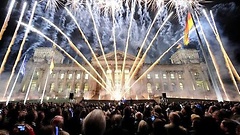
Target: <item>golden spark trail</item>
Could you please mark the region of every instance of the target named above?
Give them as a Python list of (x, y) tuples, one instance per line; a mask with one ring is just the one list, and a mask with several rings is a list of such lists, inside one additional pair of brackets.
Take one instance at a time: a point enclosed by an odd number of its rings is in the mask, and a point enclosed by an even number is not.
[(42, 16), (43, 20), (45, 20), (47, 22), (62, 34), (68, 41), (73, 50), (76, 50), (74, 51), (78, 53), (77, 54), (83, 58), (83, 59), (92, 69), (98, 76), (103, 82), (106, 86), (106, 83), (96, 70), (92, 65), (81, 52), (81, 51), (78, 50), (78, 49), (68, 36), (61, 30), (60, 29), (59, 27), (58, 27), (47, 19), (43, 17)]
[[(13, 68), (10, 76), (7, 83), (3, 96), (3, 98), (5, 97), (9, 86), (13, 76), (15, 72), (15, 70), (20, 59), (23, 47), (27, 38), (29, 32), (29, 28), (27, 26), (26, 32), (25, 30), (25, 34), (21, 43), (18, 53), (17, 57), (13, 66)], [(32, 25), (31, 24), (35, 13), (35, 11), (37, 5), (37, 1), (35, 1), (34, 4), (32, 11), (32, 13), (29, 20), (28, 26)]]
[(139, 59), (144, 46), (149, 34), (150, 34), (150, 30), (151, 31), (154, 24), (160, 12), (161, 11), (158, 11), (153, 21), (148, 29), (148, 30), (142, 43), (139, 50), (138, 49), (138, 53), (135, 60), (134, 61), (131, 69), (129, 74), (131, 75), (133, 71), (133, 68), (134, 70), (138, 57)]
[(107, 77), (107, 76), (103, 68), (98, 59), (91, 46), (86, 37), (79, 24), (78, 24), (76, 19), (70, 11), (65, 7), (65, 9), (70, 16), (74, 21), (77, 26), (79, 31), (83, 38), (90, 50), (97, 63), (102, 71), (105, 77)]
[(8, 25), (8, 21), (9, 22), (13, 7), (15, 3), (15, 0), (12, 0), (9, 7), (7, 15), (5, 19), (2, 27), (0, 33), (0, 40), (1, 40), (4, 33)]
[(123, 75), (125, 72), (125, 65), (127, 53), (128, 48), (129, 44), (130, 35), (131, 33), (130, 34), (131, 30), (132, 24), (135, 11), (136, 1), (137, 0), (134, 0), (133, 7), (132, 5), (131, 14), (132, 12), (131, 17), (129, 21), (130, 21), (130, 22), (128, 30), (126, 43), (124, 55), (122, 68), (121, 75), (121, 80), (120, 85), (121, 83), (120, 87), (121, 85), (122, 87)]
[[(4, 67), (8, 58), (9, 55), (11, 51), (11, 47), (12, 47), (15, 41), (18, 31), (20, 27), (20, 23), (18, 23), (15, 30), (12, 38), (7, 50), (5, 56), (4, 54), (4, 58), (1, 65), (0, 70), (0, 74), (4, 71)], [(27, 4), (28, 3), (24, 2), (20, 17), (19, 16), (19, 21), (17, 22), (21, 22), (26, 8)]]
[(147, 53), (151, 47), (153, 43), (157, 37), (160, 31), (168, 20), (170, 20), (168, 19), (172, 16), (173, 12), (171, 12), (164, 22), (162, 24), (160, 27), (151, 41), (148, 47), (144, 53), (141, 59), (140, 58), (140, 63), (139, 61), (135, 69), (131, 75), (129, 80), (131, 80), (136, 73), (136, 72), (140, 66), (144, 59)]
[(150, 69), (151, 71), (152, 69), (155, 65), (159, 63), (159, 62), (164, 56), (166, 54), (175, 46), (176, 46), (179, 41), (183, 39), (184, 36), (181, 37), (181, 38), (174, 43), (161, 55), (159, 57), (145, 72), (133, 83), (132, 84), (126, 91), (130, 90), (138, 81), (148, 73), (149, 73)]
[[(97, 80), (89, 71), (85, 68), (75, 59), (61, 47), (55, 42), (41, 32), (35, 28), (34, 28), (31, 26), (29, 27), (31, 31), (36, 33), (40, 35), (53, 44), (59, 49), (68, 57), (74, 62), (82, 69), (88, 74), (101, 86), (107, 91), (109, 92), (104, 85)], [(27, 24), (23, 23), (20, 24), (26, 27), (28, 26)]]
[(204, 40), (206, 43), (206, 45), (208, 49), (208, 51), (212, 60), (214, 67), (215, 67), (217, 76), (222, 88), (225, 95), (228, 101), (229, 101), (229, 98), (223, 83), (222, 80), (222, 79), (219, 72), (219, 68), (216, 61), (215, 57), (212, 52), (208, 41), (204, 32), (200, 21), (197, 15), (196, 16), (196, 17), (198, 21), (199, 25), (203, 35)]

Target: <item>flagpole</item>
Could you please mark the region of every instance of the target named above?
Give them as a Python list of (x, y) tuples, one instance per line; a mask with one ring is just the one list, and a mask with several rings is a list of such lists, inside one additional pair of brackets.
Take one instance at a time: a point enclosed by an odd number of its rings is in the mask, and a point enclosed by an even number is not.
[[(215, 91), (217, 98), (218, 101), (223, 101), (223, 98), (220, 91), (219, 87), (217, 83), (217, 81), (213, 74), (209, 64), (210, 64), (210, 62), (207, 58), (206, 53), (204, 49), (204, 47), (202, 41), (200, 37), (200, 35), (197, 29), (196, 24), (193, 17), (192, 12), (188, 12), (190, 13), (192, 17), (193, 25), (194, 25), (198, 40), (199, 40), (200, 48), (202, 52), (203, 56), (204, 59), (206, 64), (207, 68), (210, 78), (212, 81), (213, 87)], [(217, 70), (214, 68), (216, 70), (212, 70), (215, 71)], [(211, 67), (213, 68), (212, 65)]]
[(47, 84), (49, 75), (50, 74), (50, 70), (47, 74), (47, 76), (44, 87), (43, 91), (40, 102), (42, 104), (43, 103), (43, 99), (45, 94)]
[(24, 101), (24, 105), (25, 105), (27, 98), (28, 97), (31, 86), (33, 78), (35, 73), (36, 67), (35, 67), (32, 75), (31, 78), (30, 82), (28, 86), (26, 95)]
[(13, 86), (12, 87), (6, 102), (6, 104), (7, 106), (11, 97), (16, 84), (19, 76), (22, 69), (23, 67), (24, 69), (23, 65), (24, 67), (25, 58), (26, 60), (26, 55), (25, 55), (22, 63), (19, 70), (14, 82)]

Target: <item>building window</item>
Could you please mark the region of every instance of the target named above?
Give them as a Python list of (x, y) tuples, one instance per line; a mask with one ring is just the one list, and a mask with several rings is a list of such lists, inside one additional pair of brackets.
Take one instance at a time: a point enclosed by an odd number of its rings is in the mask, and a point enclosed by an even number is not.
[(87, 83), (85, 83), (84, 86), (84, 91), (88, 91), (89, 88)]
[(172, 90), (175, 91), (177, 90), (176, 85), (175, 83), (171, 83), (172, 87)]
[(194, 72), (194, 77), (196, 80), (200, 80), (200, 76), (199, 72)]
[(31, 85), (31, 91), (34, 91), (36, 89), (37, 85), (37, 84), (34, 80)]
[(75, 85), (75, 93), (78, 93), (80, 90), (80, 85), (81, 84), (77, 83)]
[(155, 79), (159, 79), (159, 75), (157, 74), (155, 74)]
[(73, 74), (68, 74), (68, 79), (72, 79)]
[(155, 85), (156, 91), (160, 90), (159, 85), (159, 83), (156, 83), (156, 87)]
[(50, 92), (54, 91), (54, 83), (51, 83), (50, 86)]
[(205, 83), (205, 86), (208, 91), (210, 90), (208, 85), (206, 81)]
[(165, 92), (166, 91), (168, 90), (168, 86), (166, 82), (164, 82), (163, 84), (164, 88), (163, 86)]
[(67, 91), (71, 91), (71, 83), (67, 83)]
[(181, 81), (179, 84), (180, 89), (183, 90), (183, 83)]
[(147, 83), (147, 89), (148, 93), (152, 93), (152, 87), (151, 83)]
[(201, 81), (197, 81), (196, 84), (197, 87), (201, 89), (205, 87), (203, 87), (203, 82)]
[(167, 79), (167, 77), (166, 73), (164, 73), (162, 74), (163, 78), (163, 79)]
[(77, 73), (76, 78), (76, 79), (80, 79), (80, 73)]
[(59, 82), (58, 93), (61, 93), (63, 90), (63, 85), (64, 84), (60, 83)]
[(63, 79), (64, 77), (64, 73), (61, 73), (60, 75), (60, 79)]
[(151, 78), (150, 74), (147, 74), (147, 79), (151, 79)]
[(88, 80), (89, 76), (88, 74), (85, 74), (85, 80)]
[(183, 74), (182, 73), (178, 73), (178, 77), (180, 80), (183, 79)]
[(170, 76), (171, 79), (175, 79), (175, 77), (174, 73), (171, 73)]

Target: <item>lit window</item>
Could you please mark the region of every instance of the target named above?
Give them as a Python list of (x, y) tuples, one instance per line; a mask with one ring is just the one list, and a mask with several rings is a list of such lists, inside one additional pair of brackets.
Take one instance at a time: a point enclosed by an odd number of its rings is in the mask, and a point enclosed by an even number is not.
[(159, 79), (159, 75), (157, 74), (155, 74), (155, 79)]
[(72, 75), (74, 74), (68, 74), (68, 79), (72, 79)]
[(166, 82), (164, 82), (163, 85), (165, 91), (168, 90), (168, 86)]
[(198, 72), (194, 72), (194, 76), (196, 80), (200, 80), (200, 74)]
[(86, 82), (84, 86), (84, 91), (88, 91), (88, 84)]
[(88, 74), (85, 74), (85, 80), (88, 80)]
[(64, 84), (60, 83), (59, 82), (58, 93), (61, 93), (63, 90), (63, 85)]
[(179, 84), (180, 89), (183, 90), (183, 83), (181, 81)]
[(159, 83), (156, 83), (156, 88), (155, 86), (157, 92), (158, 89), (159, 91)]
[(54, 83), (51, 83), (50, 86), (50, 91), (51, 93), (54, 89)]
[(151, 83), (147, 83), (147, 89), (148, 93), (152, 93), (152, 88)]
[(67, 90), (70, 91), (71, 89), (71, 83), (67, 83)]
[(31, 85), (31, 91), (34, 91), (36, 89), (37, 85), (37, 84), (34, 80)]
[(63, 79), (64, 77), (64, 73), (62, 73), (61, 72), (60, 79)]
[(171, 73), (170, 76), (171, 79), (175, 79), (175, 77), (174, 73)]
[(171, 83), (172, 87), (172, 90), (175, 91), (177, 90), (176, 85), (175, 83)]
[(151, 78), (150, 74), (147, 74), (147, 79), (151, 79)]
[(166, 73), (163, 73), (162, 77), (163, 75), (163, 79), (166, 79), (167, 77)]
[(207, 90), (210, 90), (208, 86), (207, 82), (205, 82), (205, 86)]
[(77, 83), (75, 85), (75, 93), (79, 92), (80, 90), (80, 85), (81, 84)]
[(80, 79), (80, 74), (79, 72), (76, 76), (76, 79)]
[(184, 78), (182, 76), (182, 74), (178, 74), (178, 78), (180, 79)]

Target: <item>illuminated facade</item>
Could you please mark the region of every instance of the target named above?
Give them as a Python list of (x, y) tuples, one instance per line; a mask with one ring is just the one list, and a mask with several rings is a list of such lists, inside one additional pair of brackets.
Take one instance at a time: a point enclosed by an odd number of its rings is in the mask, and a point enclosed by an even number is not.
[[(144, 99), (162, 96), (162, 93), (166, 93), (167, 97), (182, 98), (207, 99), (207, 98), (216, 99), (209, 80), (205, 63), (201, 62), (197, 50), (191, 49), (180, 49), (170, 57), (172, 64), (162, 65), (156, 65), (147, 73), (146, 71), (153, 65), (142, 62), (134, 56), (129, 54), (126, 55), (126, 61), (124, 62), (124, 53), (120, 51), (108, 53), (104, 56), (99, 56), (97, 61), (93, 58), (91, 61), (91, 65), (86, 64), (82, 65), (83, 69), (74, 63), (64, 63), (64, 56), (59, 52), (51, 48), (42, 47), (36, 49), (33, 58), (27, 63), (27, 71), (21, 83), (22, 88), (20, 93), (24, 95), (29, 89), (29, 99), (39, 98), (44, 93), (44, 98), (68, 98), (70, 93), (74, 93), (74, 97), (83, 97), (86, 99), (112, 99), (131, 98)], [(137, 69), (134, 73), (134, 75), (130, 81), (128, 81), (131, 76), (131, 68), (136, 58), (136, 60), (139, 65)], [(53, 58), (54, 67), (52, 70), (50, 66)]]

